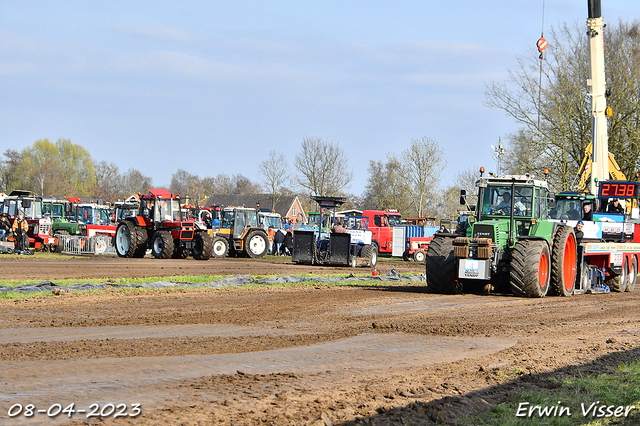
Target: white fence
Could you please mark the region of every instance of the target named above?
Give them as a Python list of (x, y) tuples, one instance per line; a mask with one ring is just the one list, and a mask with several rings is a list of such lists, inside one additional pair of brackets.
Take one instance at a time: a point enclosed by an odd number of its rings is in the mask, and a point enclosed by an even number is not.
[(56, 235), (59, 243), (63, 245), (62, 254), (72, 254), (77, 255), (82, 254), (105, 255), (117, 255), (115, 248), (112, 244), (111, 237), (102, 235), (96, 235), (91, 237), (81, 236), (76, 236)]

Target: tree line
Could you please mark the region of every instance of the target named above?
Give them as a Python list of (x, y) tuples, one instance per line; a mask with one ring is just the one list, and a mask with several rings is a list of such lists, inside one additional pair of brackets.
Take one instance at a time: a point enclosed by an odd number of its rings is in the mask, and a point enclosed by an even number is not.
[[(188, 171), (180, 169), (173, 173), (168, 188), (170, 192), (187, 196), (193, 201), (203, 202), (212, 194), (270, 194), (274, 206), (283, 195), (299, 195), (306, 209), (316, 209), (310, 195), (327, 195), (346, 196), (349, 201), (343, 208), (374, 209), (395, 208), (406, 216), (444, 215), (445, 208), (439, 188), (442, 170), (446, 164), (442, 148), (432, 139), (424, 138), (411, 141), (409, 147), (400, 153), (390, 153), (384, 161), (370, 161), (367, 184), (363, 195), (355, 195), (347, 192), (354, 178), (348, 159), (339, 144), (316, 137), (305, 137), (301, 143), (299, 152), (295, 156), (293, 166), (289, 165), (284, 154), (272, 150), (259, 166), (260, 182), (254, 182), (240, 174), (230, 176), (225, 174), (201, 177)], [(14, 189), (26, 189), (37, 195), (54, 196), (73, 196), (115, 201), (155, 186), (151, 177), (134, 168), (122, 172), (117, 164), (104, 161), (96, 162), (85, 148), (66, 139), (59, 139), (55, 142), (42, 138), (20, 151), (7, 149), (0, 160), (0, 190), (7, 193)]]

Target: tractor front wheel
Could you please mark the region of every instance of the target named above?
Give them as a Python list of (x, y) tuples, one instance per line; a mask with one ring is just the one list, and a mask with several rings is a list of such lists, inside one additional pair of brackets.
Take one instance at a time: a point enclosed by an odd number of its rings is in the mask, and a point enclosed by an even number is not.
[(540, 240), (522, 240), (517, 242), (512, 251), (511, 256), (512, 258), (510, 266), (510, 283), (512, 291), (515, 295), (527, 297), (543, 298), (547, 293), (550, 285), (551, 269), (551, 265), (549, 251), (546, 241)]
[(171, 257), (174, 251), (174, 242), (172, 238), (171, 233), (167, 231), (158, 231), (153, 235), (151, 248), (153, 256), (159, 259), (167, 259)]
[(221, 237), (216, 237), (213, 241), (213, 246), (212, 253), (213, 257), (218, 258), (223, 258), (227, 256), (229, 249), (229, 245), (226, 239)]
[(558, 229), (555, 235), (553, 242), (552, 257), (552, 286), (556, 294), (564, 297), (573, 295), (574, 291), (577, 271), (577, 244), (574, 231), (570, 226), (563, 226)]
[(194, 259), (199, 260), (208, 260), (211, 256), (213, 249), (214, 242), (212, 237), (208, 233), (204, 232), (197, 232), (194, 237), (194, 247), (192, 251)]
[(413, 255), (413, 260), (420, 263), (424, 262), (426, 258), (426, 256), (425, 252), (421, 250), (417, 250)]
[(428, 249), (426, 257), (426, 273), (427, 291), (432, 293), (447, 294), (457, 294), (462, 293), (462, 284), (456, 278), (456, 263), (454, 257), (454, 253), (453, 238), (436, 235), (431, 242)]
[(264, 231), (254, 230), (249, 233), (245, 238), (244, 243), (244, 250), (246, 255), (252, 258), (261, 258), (265, 256), (268, 249), (268, 237)]

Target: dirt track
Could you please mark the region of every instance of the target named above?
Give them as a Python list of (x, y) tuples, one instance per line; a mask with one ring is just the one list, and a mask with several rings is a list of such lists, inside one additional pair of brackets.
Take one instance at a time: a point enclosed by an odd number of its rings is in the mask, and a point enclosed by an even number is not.
[[(90, 294), (70, 294), (18, 301), (0, 301), (0, 369), (0, 424), (140, 424), (412, 424), (454, 423), (461, 414), (484, 410), (512, 395), (515, 384), (548, 387), (549, 376), (574, 373), (577, 367), (586, 372), (601, 372), (607, 366), (638, 357), (640, 353), (639, 292), (564, 298), (524, 299), (501, 295), (438, 296), (426, 293), (423, 285), (402, 283), (386, 284), (373, 287), (324, 285), (221, 290), (108, 291)], [(351, 268), (321, 268), (293, 265), (285, 257), (256, 260), (230, 259), (218, 262), (131, 260), (109, 258), (49, 261), (26, 258), (1, 262), (4, 278), (48, 279), (211, 274), (351, 273)], [(86, 413), (75, 413), (71, 420), (60, 415), (53, 419), (44, 414), (8, 419), (8, 409), (17, 403), (46, 410), (58, 403), (65, 407), (75, 402), (75, 409), (87, 409), (93, 403), (114, 405), (140, 403), (142, 412), (137, 418), (86, 418)], [(404, 272), (422, 270), (420, 265), (399, 262), (379, 264), (382, 274), (392, 267)]]

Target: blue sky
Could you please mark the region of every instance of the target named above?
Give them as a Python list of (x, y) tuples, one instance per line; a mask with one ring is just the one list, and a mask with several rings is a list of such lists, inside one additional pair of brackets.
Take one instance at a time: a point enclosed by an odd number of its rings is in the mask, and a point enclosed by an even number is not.
[[(182, 168), (201, 177), (240, 173), (258, 183), (260, 162), (266, 159), (270, 150), (285, 153), (291, 168), (304, 136), (319, 137), (339, 144), (346, 154), (355, 179), (348, 191), (361, 195), (367, 180), (369, 160), (382, 160), (389, 152), (402, 152), (414, 138), (432, 137), (444, 148), (448, 164), (443, 173), (443, 183), (450, 183), (457, 171), (480, 165), (495, 170), (490, 146), (517, 127), (502, 111), (484, 106), (485, 83), (505, 80), (509, 69), (515, 69), (517, 56), (532, 53), (542, 28), (543, 0), (431, 1), (345, 1), (299, 2), (274, 0), (266, 2), (236, 0), (176, 2), (158, 1), (0, 1), (0, 149), (21, 149), (42, 138), (65, 138), (88, 149), (95, 161), (115, 162), (123, 172), (132, 167), (153, 178), (154, 185), (168, 185), (173, 172)], [(586, 22), (588, 0), (545, 0), (545, 30), (563, 23)], [(636, 0), (601, 0), (605, 22), (632, 21), (640, 16)]]

